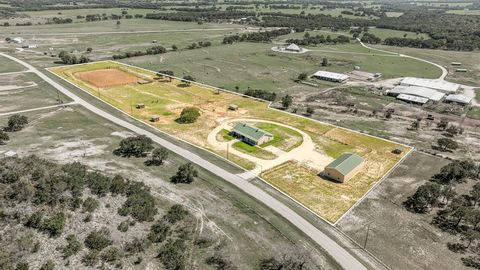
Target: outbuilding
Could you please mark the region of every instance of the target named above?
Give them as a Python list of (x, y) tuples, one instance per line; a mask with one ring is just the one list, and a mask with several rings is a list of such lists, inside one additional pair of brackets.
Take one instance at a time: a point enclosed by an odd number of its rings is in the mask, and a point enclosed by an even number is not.
[(311, 76), (313, 77), (322, 80), (330, 81), (335, 82), (342, 82), (346, 81), (349, 77), (349, 76), (344, 74), (326, 71), (318, 71)]
[(444, 93), (451, 94), (455, 93), (459, 90), (460, 86), (459, 84), (449, 82), (441, 80), (429, 79), (418, 78), (412, 77), (406, 77), (401, 81), (401, 85), (408, 86), (417, 86), (421, 87), (430, 88)]
[(342, 183), (350, 179), (356, 175), (360, 171), (361, 171), (364, 165), (364, 159), (358, 155), (353, 153), (344, 153), (339, 157), (335, 160), (326, 166), (324, 172), (324, 176), (325, 176), (331, 179)]
[(467, 105), (471, 103), (472, 99), (473, 98), (462, 95), (456, 94), (452, 94), (454, 95), (448, 95), (445, 100), (445, 102), (450, 103), (456, 103), (462, 105)]
[(231, 132), (231, 135), (250, 145), (260, 145), (268, 142), (273, 139), (273, 135), (270, 133), (251, 125), (244, 123), (237, 123)]
[(152, 115), (150, 121), (153, 122), (159, 122), (160, 118), (158, 115)]
[(297, 45), (293, 43), (291, 44), (290, 44), (284, 49), (288, 51), (299, 52), (301, 51), (301, 48)]

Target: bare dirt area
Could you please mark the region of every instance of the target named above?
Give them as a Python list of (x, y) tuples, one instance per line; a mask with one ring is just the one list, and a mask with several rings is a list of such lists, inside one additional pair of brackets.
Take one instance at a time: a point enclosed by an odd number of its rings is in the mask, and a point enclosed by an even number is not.
[(414, 152), (383, 182), (368, 195), (365, 200), (339, 222), (337, 226), (355, 240), (360, 243), (365, 244), (368, 227), (370, 227), (366, 249), (372, 253), (393, 269), (443, 269), (447, 270), (456, 269), (465, 269), (460, 259), (462, 255), (451, 252), (447, 247), (447, 242), (456, 242), (456, 237), (439, 229), (431, 224), (432, 214), (422, 215), (408, 212), (402, 204), (407, 198), (413, 194), (418, 187), (423, 184), (434, 174), (438, 172), (440, 168), (448, 163), (446, 160), (425, 154)]
[(141, 82), (143, 80), (140, 78), (135, 76), (121, 70), (117, 69), (100, 69), (100, 70), (80, 72), (73, 74), (78, 78), (91, 84), (97, 87), (106, 88), (122, 85)]

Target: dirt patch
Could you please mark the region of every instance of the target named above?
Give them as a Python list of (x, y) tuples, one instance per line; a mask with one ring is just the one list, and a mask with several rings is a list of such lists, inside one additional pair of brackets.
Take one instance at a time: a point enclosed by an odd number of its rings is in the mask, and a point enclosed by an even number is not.
[(92, 85), (97, 87), (106, 88), (115, 86), (141, 82), (144, 81), (140, 78), (118, 69), (99, 69), (99, 70), (80, 72), (73, 74), (78, 78)]

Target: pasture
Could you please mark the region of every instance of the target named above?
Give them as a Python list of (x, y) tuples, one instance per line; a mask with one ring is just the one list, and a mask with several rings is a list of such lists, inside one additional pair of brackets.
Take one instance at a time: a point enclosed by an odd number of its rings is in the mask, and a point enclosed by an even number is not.
[[(347, 185), (333, 183), (318, 176), (318, 167), (327, 165), (318, 163), (316, 169), (308, 164), (298, 164), (295, 168), (295, 174), (279, 171), (289, 169), (282, 167), (265, 171), (263, 175), (265, 181), (291, 196), (316, 213), (330, 221), (334, 222), (347, 210), (403, 156), (390, 153), (394, 148), (403, 146), (387, 141), (293, 115), (269, 108), (267, 103), (226, 92), (219, 91), (195, 84), (188, 86), (178, 80), (156, 78), (155, 73), (124, 65), (117, 62), (105, 61), (90, 64), (60, 67), (49, 69), (54, 73), (93, 95), (142, 121), (147, 122), (170, 135), (211, 151), (225, 157), (225, 151), (220, 151), (208, 144), (207, 136), (226, 119), (233, 120), (243, 118), (260, 121), (281, 123), (306, 134), (314, 142), (316, 154), (327, 156), (331, 153), (338, 153), (344, 149), (348, 149), (362, 156), (366, 161), (366, 169), (353, 178)], [(150, 77), (151, 83), (121, 85), (105, 88), (98, 88), (74, 75), (80, 72), (88, 72), (107, 69), (105, 68), (126, 70), (132, 75), (140, 75), (144, 78)], [(198, 107), (202, 114), (194, 124), (181, 124), (176, 121), (184, 107)], [(303, 189), (303, 178), (306, 174), (320, 187), (310, 191)], [(229, 155), (229, 159), (242, 167), (246, 159)], [(240, 108), (236, 111), (228, 111), (227, 106), (233, 103)], [(160, 115), (159, 122), (149, 122), (152, 115)], [(147, 107), (143, 109), (133, 108), (139, 103), (144, 103)], [(283, 134), (282, 130), (277, 128), (275, 132)], [(304, 190), (304, 192), (292, 192), (295, 190)]]

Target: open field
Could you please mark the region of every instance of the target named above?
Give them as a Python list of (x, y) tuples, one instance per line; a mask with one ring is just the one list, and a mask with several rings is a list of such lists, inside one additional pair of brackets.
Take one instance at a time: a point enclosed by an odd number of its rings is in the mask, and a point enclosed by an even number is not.
[[(33, 154), (63, 163), (77, 161), (84, 163), (99, 171), (110, 174), (119, 174), (130, 179), (144, 182), (151, 188), (156, 200), (162, 207), (177, 203), (184, 205), (196, 216), (203, 227), (202, 235), (218, 243), (223, 242), (223, 253), (231, 254), (233, 263), (242, 269), (254, 269), (261, 258), (279, 254), (291, 248), (304, 250), (310, 254), (313, 262), (326, 269), (337, 269), (334, 261), (311, 246), (307, 237), (301, 234), (284, 220), (276, 216), (269, 208), (254, 201), (246, 194), (229, 185), (223, 180), (198, 167), (199, 177), (190, 185), (174, 185), (169, 182), (169, 177), (175, 173), (178, 166), (187, 161), (171, 151), (167, 162), (160, 167), (143, 165), (144, 159), (122, 158), (111, 154), (123, 137), (135, 135), (78, 106), (73, 106), (69, 108), (24, 114), (31, 120), (27, 128), (19, 132), (10, 134), (11, 139), (6, 146), (1, 146), (0, 150), (14, 150), (22, 156)], [(111, 204), (110, 208), (102, 206), (102, 211), (95, 212), (90, 223), (83, 222), (84, 214), (79, 217), (70, 217), (69, 221), (78, 218), (78, 224), (68, 225), (68, 231), (83, 237), (86, 232), (78, 230), (78, 227), (87, 226), (89, 230), (102, 225), (111, 227), (113, 242), (123, 245), (124, 237), (116, 229), (121, 220), (110, 218), (109, 213), (116, 214), (117, 202), (109, 196), (101, 199), (103, 205)], [(39, 234), (39, 239), (49, 244), (43, 244), (38, 252), (25, 259), (34, 261), (33, 267), (51, 256), (59, 264), (64, 263), (59, 252), (53, 250), (64, 245), (64, 237), (50, 238), (44, 234)], [(141, 269), (158, 265), (157, 248), (152, 245), (152, 249), (139, 266), (128, 263), (123, 266), (132, 269)], [(204, 269), (208, 268), (204, 261), (205, 256), (209, 256), (205, 249), (193, 248), (192, 264)], [(149, 229), (149, 224), (138, 222), (128, 230), (143, 238)], [(81, 252), (76, 256), (72, 257), (70, 267), (78, 264), (85, 253)], [(0, 127), (5, 125), (8, 117), (0, 117)], [(20, 243), (18, 238), (14, 238), (15, 243)], [(231, 220), (231, 215), (235, 215), (235, 221)], [(231, 213), (225, 215), (219, 213)]]
[(23, 67), (12, 61), (11, 60), (4, 57), (0, 57), (0, 73), (15, 72), (26, 70)]
[(371, 28), (367, 31), (382, 39), (382, 40), (386, 38), (391, 37), (404, 38), (402, 37), (409, 38), (414, 38), (427, 39), (431, 38), (428, 35), (428, 34), (405, 31), (396, 30), (380, 28)]
[[(337, 72), (353, 71), (355, 66), (360, 66), (362, 70), (374, 73), (379, 72), (383, 73), (383, 78), (388, 78), (406, 76), (414, 76), (430, 78), (438, 77), (442, 72), (434, 66), (415, 60), (391, 56), (374, 52), (364, 48), (357, 43), (341, 45), (328, 45), (309, 48), (311, 52), (304, 54), (292, 54), (278, 53), (271, 51), (272, 44), (244, 43), (239, 44), (214, 46), (197, 50), (170, 52), (164, 55), (139, 57), (121, 60), (123, 62), (153, 70), (160, 68), (174, 70), (176, 75), (187, 74), (193, 75), (198, 81), (233, 91), (245, 91), (248, 87), (283, 93), (310, 93), (318, 89), (330, 88), (336, 84), (323, 81), (315, 81), (319, 88), (298, 84), (293, 81), (302, 71), (311, 74), (322, 69)], [(324, 57), (328, 58), (331, 65), (327, 67), (321, 67), (320, 63)]]
[[(448, 74), (445, 80), (475, 86), (479, 86), (480, 76), (480, 65), (477, 59), (480, 59), (480, 52), (464, 52), (440, 50), (422, 49), (402, 47), (398, 47), (379, 45), (373, 45), (373, 47), (385, 50), (417, 57), (423, 58), (441, 65), (448, 69)], [(466, 73), (454, 71), (458, 68), (464, 68), (468, 70)], [(462, 66), (452, 66), (450, 62), (461, 62)]]
[(476, 16), (480, 15), (480, 10), (448, 10), (446, 13), (462, 15), (474, 15)]
[[(390, 153), (396, 147), (405, 148), (404, 155), (409, 149), (390, 142), (356, 133), (278, 111), (269, 109), (267, 103), (224, 92), (218, 92), (211, 89), (194, 84), (187, 87), (175, 79), (170, 82), (168, 79), (141, 85), (137, 84), (98, 89), (76, 77), (74, 73), (109, 68), (121, 68), (124, 72), (127, 67), (116, 62), (106, 61), (91, 64), (53, 68), (53, 72), (75, 84), (94, 95), (98, 96), (105, 101), (143, 121), (147, 122), (153, 114), (160, 115), (160, 121), (152, 124), (171, 135), (207, 149), (214, 150), (207, 142), (207, 138), (211, 131), (226, 119), (250, 118), (262, 121), (274, 121), (300, 130), (309, 136), (316, 146), (315, 153), (327, 155), (325, 148), (334, 153), (336, 149), (344, 149), (346, 145), (352, 146), (351, 150), (365, 157), (367, 170), (363, 171), (350, 181), (349, 185), (338, 185), (338, 190), (333, 189), (333, 184), (329, 181), (323, 180), (317, 176), (320, 171), (310, 169), (308, 164), (302, 164), (297, 171), (308, 174), (326, 188), (331, 187), (332, 191), (323, 197), (321, 202), (329, 201), (328, 210), (318, 199), (317, 194), (309, 193), (300, 198), (293, 194), (289, 194), (320, 215), (331, 221), (335, 221), (364, 193), (386, 173), (401, 157)], [(184, 107), (193, 106), (199, 108), (201, 112), (200, 118), (194, 124), (180, 124), (175, 121)], [(131, 67), (128, 71), (132, 74), (139, 74), (143, 77), (149, 75), (153, 81), (155, 76), (153, 72), (149, 72)], [(285, 192), (289, 192), (273, 182), (279, 178), (270, 178), (267, 171), (264, 179)], [(233, 104), (239, 105), (238, 111), (227, 111), (228, 104)], [(146, 108), (141, 110), (134, 109), (133, 104), (142, 103), (146, 104)], [(297, 187), (302, 185), (300, 179), (292, 181)], [(317, 168), (323, 166), (327, 164), (317, 164)], [(223, 151), (217, 151), (217, 154), (223, 155)]]
[(462, 254), (451, 252), (447, 247), (447, 242), (456, 242), (456, 237), (431, 224), (433, 213), (424, 215), (407, 212), (402, 203), (434, 174), (449, 162), (440, 158), (415, 152), (406, 160), (383, 182), (368, 195), (365, 200), (336, 225), (358, 242), (364, 244), (368, 227), (370, 227), (366, 248), (393, 269), (406, 270), (435, 269), (440, 270), (467, 269), (460, 260)]
[(2, 81), (0, 84), (0, 113), (3, 113), (16, 111), (32, 109), (40, 107), (50, 106), (58, 104), (58, 97), (64, 102), (72, 101), (69, 98), (58, 92), (48, 84), (41, 80), (37, 75), (29, 73), (21, 73), (23, 74), (9, 75), (0, 75), (0, 80)]
[(105, 70), (100, 70), (80, 72), (73, 74), (78, 78), (87, 82), (92, 85), (100, 88), (111, 87), (136, 83), (140, 82), (142, 79), (138, 77), (118, 69), (103, 69)]

